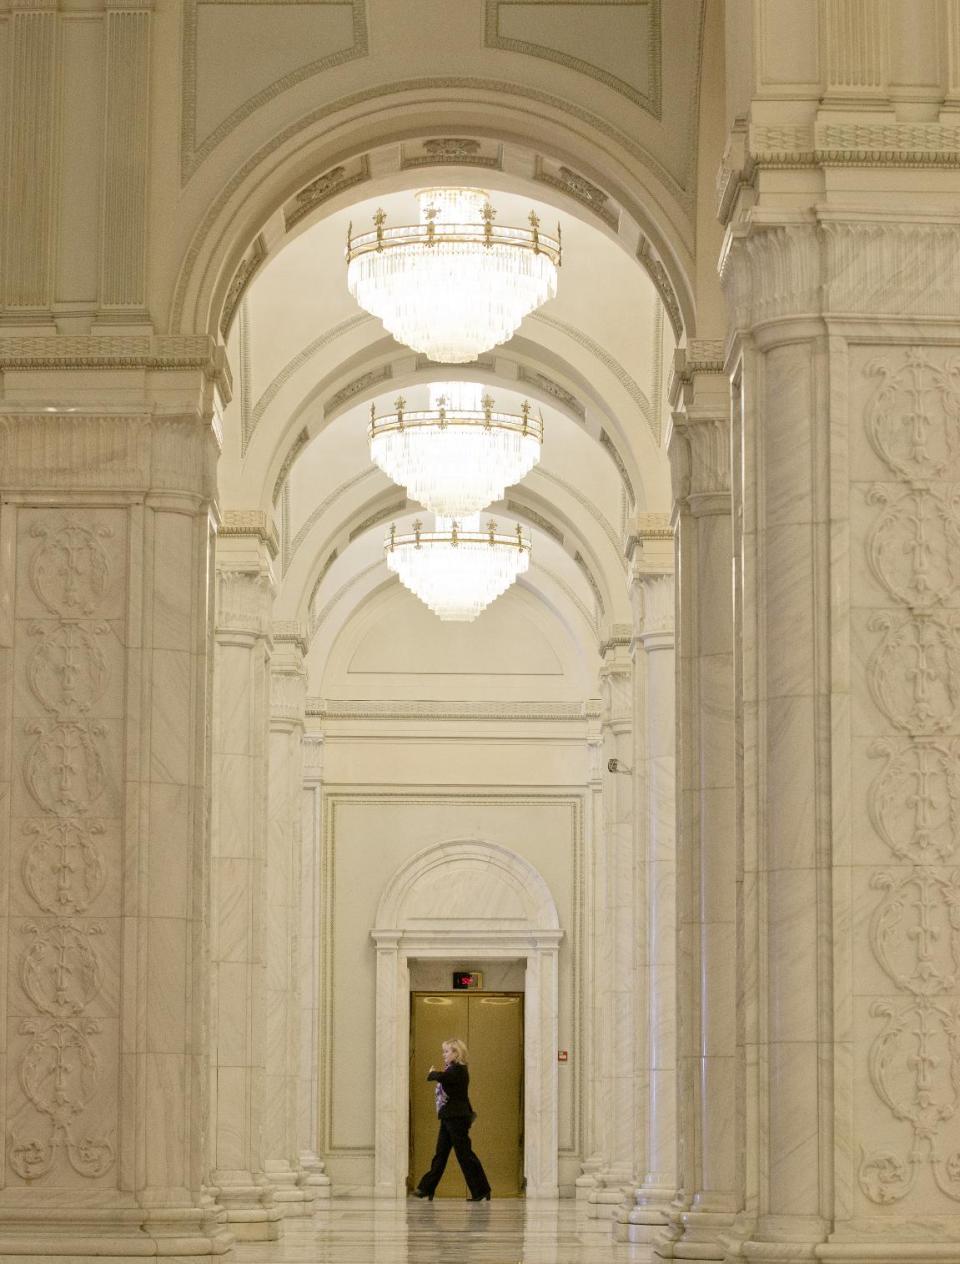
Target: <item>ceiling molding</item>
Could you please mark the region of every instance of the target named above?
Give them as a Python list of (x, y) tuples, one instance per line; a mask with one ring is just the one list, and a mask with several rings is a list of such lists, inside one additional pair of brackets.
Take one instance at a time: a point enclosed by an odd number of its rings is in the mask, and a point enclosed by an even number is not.
[[(552, 0), (551, 7), (575, 6), (580, 12), (576, 15), (583, 21), (590, 7), (600, 11), (618, 7), (648, 11), (649, 15), (649, 34), (646, 59), (649, 90), (644, 93), (609, 70), (543, 42), (504, 35), (501, 30), (501, 14), (502, 10), (522, 8), (529, 10), (532, 16), (537, 7), (537, 0), (485, 0), (484, 41), (487, 47), (521, 54), (550, 61), (601, 83), (659, 120), (661, 116), (661, 37), (660, 0)], [(544, 18), (542, 40), (548, 39), (549, 25)]]
[(287, 7), (297, 4), (352, 9), (353, 44), (348, 47), (335, 50), (288, 72), (264, 87), (236, 108), (200, 141), (197, 137), (197, 91), (201, 68), (198, 64), (198, 36), (200, 8), (222, 5), (226, 0), (184, 0), (183, 13), (181, 130), (181, 183), (185, 184), (212, 151), (251, 114), (277, 96), (306, 79), (339, 65), (369, 55), (365, 0), (227, 0), (232, 7), (275, 5)]

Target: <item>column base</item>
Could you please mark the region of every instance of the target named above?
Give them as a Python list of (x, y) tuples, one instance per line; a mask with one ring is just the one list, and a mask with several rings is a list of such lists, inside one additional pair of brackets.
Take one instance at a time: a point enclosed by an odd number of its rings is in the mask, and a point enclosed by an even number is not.
[(265, 1165), (265, 1174), (274, 1188), (274, 1200), (285, 1219), (312, 1217), (314, 1213), (314, 1205), (317, 1196), (314, 1188), (304, 1183), (304, 1173), (287, 1162), (268, 1161)]
[(274, 1241), (280, 1239), (283, 1214), (274, 1200), (274, 1186), (260, 1183), (249, 1173), (239, 1174), (232, 1179), (224, 1174), (216, 1173), (218, 1203), (223, 1208), (230, 1231), (238, 1241)]
[(728, 1249), (723, 1240), (723, 1234), (733, 1226), (734, 1216), (729, 1213), (716, 1213), (692, 1210), (680, 1212), (674, 1210), (670, 1217), (670, 1224), (655, 1238), (652, 1253), (652, 1260), (691, 1260), (721, 1262), (729, 1258)]
[(304, 1187), (314, 1190), (314, 1197), (318, 1200), (327, 1199), (331, 1197), (332, 1188), (330, 1178), (325, 1172), (325, 1166), (322, 1160), (313, 1152), (302, 1152), (300, 1158), (300, 1166), (303, 1174), (302, 1183)]
[(587, 1214), (589, 1218), (609, 1220), (614, 1218), (617, 1210), (624, 1202), (631, 1184), (630, 1174), (619, 1175), (615, 1170), (596, 1174), (593, 1188), (587, 1194)]
[(196, 1264), (210, 1264), (231, 1250), (234, 1238), (224, 1223), (222, 1210), (201, 1208), (83, 1207), (66, 1208), (59, 1206), (0, 1207), (0, 1257), (5, 1261), (36, 1261), (38, 1256), (54, 1256), (65, 1264), (102, 1264), (103, 1257), (132, 1261), (161, 1256), (168, 1261)]
[(642, 1243), (652, 1243), (661, 1238), (673, 1215), (676, 1191), (657, 1190), (641, 1187), (635, 1191), (633, 1199), (622, 1203), (615, 1213), (615, 1236), (618, 1241)]

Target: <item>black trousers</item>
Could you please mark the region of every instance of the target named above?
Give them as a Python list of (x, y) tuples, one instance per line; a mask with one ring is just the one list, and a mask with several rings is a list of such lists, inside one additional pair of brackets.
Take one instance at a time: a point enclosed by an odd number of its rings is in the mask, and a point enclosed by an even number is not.
[(454, 1151), (472, 1197), (479, 1198), (490, 1192), (490, 1187), (480, 1160), (473, 1150), (469, 1135), (472, 1119), (468, 1117), (456, 1117), (440, 1120), (436, 1151), (429, 1170), (418, 1182), (418, 1188), (429, 1195), (433, 1194), (442, 1179), (451, 1149)]

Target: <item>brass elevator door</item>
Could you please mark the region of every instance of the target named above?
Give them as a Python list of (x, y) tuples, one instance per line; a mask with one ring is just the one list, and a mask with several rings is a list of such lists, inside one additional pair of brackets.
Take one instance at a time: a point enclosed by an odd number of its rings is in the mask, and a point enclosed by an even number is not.
[[(469, 1135), (489, 1179), (494, 1197), (512, 1198), (521, 1195), (523, 1162), (523, 995), (511, 993), (456, 992), (411, 994), (410, 1084), (410, 1159), (408, 1187), (412, 1189), (431, 1164), (438, 1132), (433, 1081), (425, 1081), (430, 1066), (442, 1066), (441, 1045), (445, 1039), (461, 1038), (469, 1049), (470, 1100), (477, 1117)], [(435, 1197), (465, 1198), (468, 1192), (455, 1156), (451, 1151), (444, 1175)]]

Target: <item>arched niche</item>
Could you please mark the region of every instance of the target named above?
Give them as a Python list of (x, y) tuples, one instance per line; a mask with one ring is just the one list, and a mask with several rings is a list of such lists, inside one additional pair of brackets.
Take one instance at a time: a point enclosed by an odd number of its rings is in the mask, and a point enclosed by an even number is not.
[(478, 959), (522, 960), (525, 964), (524, 1051), (524, 1170), (527, 1198), (558, 1197), (558, 1082), (556, 1056), (558, 1037), (558, 954), (562, 933), (554, 900), (541, 874), (516, 852), (481, 840), (445, 842), (420, 852), (392, 876), (383, 890), (372, 935), (377, 951), (376, 1004), (375, 1196), (386, 1198), (405, 1197), (408, 1154), (410, 960), (474, 956)]

